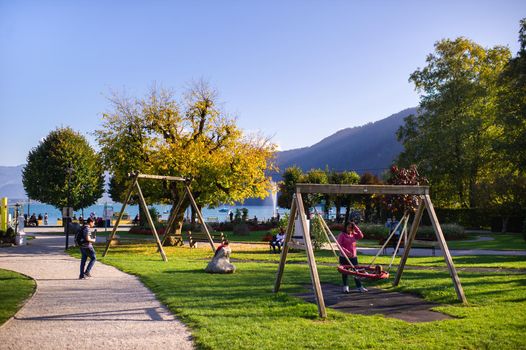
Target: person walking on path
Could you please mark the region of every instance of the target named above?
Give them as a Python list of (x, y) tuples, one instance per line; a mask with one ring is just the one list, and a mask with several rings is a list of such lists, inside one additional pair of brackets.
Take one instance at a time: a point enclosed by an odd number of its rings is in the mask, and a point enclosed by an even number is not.
[[(80, 251), (82, 255), (81, 259), (80, 268), (80, 272), (79, 279), (84, 279), (87, 277), (92, 277), (91, 270), (96, 260), (96, 254), (92, 244), (96, 241), (96, 238), (91, 236), (91, 230), (94, 226), (94, 220), (90, 217), (86, 222), (81, 228), (78, 234), (79, 236), (77, 244), (79, 244)], [(85, 266), (89, 256), (90, 261), (86, 268)]]
[[(356, 241), (362, 239), (364, 236), (358, 226), (352, 221), (346, 226), (346, 231), (339, 234), (337, 241), (342, 250), (340, 253), (339, 261), (340, 265), (348, 265), (347, 258), (348, 258), (354, 266), (358, 265), (358, 261), (356, 253)], [(349, 293), (348, 278), (348, 274), (342, 274), (343, 290), (344, 293)], [(354, 277), (355, 284), (358, 291), (363, 293), (369, 291), (364, 287), (363, 287), (360, 280)]]

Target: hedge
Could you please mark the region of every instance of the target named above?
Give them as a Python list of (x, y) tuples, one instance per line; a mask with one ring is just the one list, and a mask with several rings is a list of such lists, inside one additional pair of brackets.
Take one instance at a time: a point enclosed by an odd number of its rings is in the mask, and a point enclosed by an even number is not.
[[(440, 223), (443, 224), (458, 224), (469, 229), (490, 229), (494, 232), (499, 232), (502, 230), (503, 216), (494, 210), (482, 208), (461, 208), (457, 209), (445, 208), (436, 208), (435, 210)], [(526, 213), (523, 211), (517, 211), (511, 213), (508, 223), (507, 232), (521, 232), (523, 229), (523, 224), (526, 219)], [(424, 215), (422, 221), (424, 225), (430, 225), (430, 221), (428, 215)]]

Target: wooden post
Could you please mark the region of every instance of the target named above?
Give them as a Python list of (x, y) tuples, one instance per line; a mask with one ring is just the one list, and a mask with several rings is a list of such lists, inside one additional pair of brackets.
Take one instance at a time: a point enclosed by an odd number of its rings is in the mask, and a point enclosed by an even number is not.
[(196, 211), (199, 220), (208, 237), (209, 241), (211, 247), (213, 252), (215, 253), (215, 246), (212, 238), (207, 227), (205, 222), (192, 194), (187, 184), (185, 184), (185, 186), (186, 192), (189, 197), (191, 204), (194, 208)]
[(397, 286), (399, 284), (404, 267), (410, 252), (411, 246), (415, 238), (423, 213), (425, 205), (422, 199), (420, 199), (418, 207), (412, 224), (411, 229), (408, 240), (404, 248), (404, 253), (400, 261), (396, 276), (393, 282), (393, 286)]
[(292, 236), (292, 232), (294, 227), (294, 222), (297, 210), (295, 195), (293, 198), (289, 215), (289, 220), (286, 231), (286, 235), (282, 249), (279, 266), (277, 271), (275, 283), (273, 291), (276, 294), (279, 290), (284, 270), (288, 253), (289, 248), (289, 244), (291, 240)]
[(137, 174), (135, 174), (132, 181), (127, 193), (126, 198), (120, 211), (118, 216), (111, 233), (109, 237), (108, 238), (105, 249), (101, 257), (105, 257), (109, 249), (112, 240), (113, 240), (117, 230), (125, 209), (130, 199), (133, 192), (133, 189), (138, 180)]
[(312, 246), (310, 235), (308, 232), (308, 229), (301, 193), (297, 191), (296, 194), (296, 198), (298, 210), (299, 215), (302, 226), (306, 248), (308, 263), (310, 267), (311, 278), (317, 302), (319, 314), (320, 318), (326, 318), (327, 315), (321, 286), (318, 273)]
[(423, 197), (433, 228), (435, 232), (446, 262), (451, 277), (455, 288), (458, 299), (464, 304), (468, 303), (466, 298), (458, 275), (456, 270), (450, 253), (444, 236), (442, 231), (437, 217), (432, 203), (429, 195), (427, 194), (423, 196)]
[(168, 261), (168, 260), (162, 246), (158, 235), (152, 219), (148, 209), (147, 204), (142, 193), (142, 191), (137, 181), (135, 184), (139, 197), (140, 203), (142, 206), (146, 216), (148, 222), (156, 241), (158, 248), (159, 251), (164, 262)]

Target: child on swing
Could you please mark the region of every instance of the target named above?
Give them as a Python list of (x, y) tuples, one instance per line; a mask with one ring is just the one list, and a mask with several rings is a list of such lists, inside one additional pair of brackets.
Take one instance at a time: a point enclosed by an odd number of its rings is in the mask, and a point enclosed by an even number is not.
[[(358, 265), (358, 261), (356, 251), (356, 242), (364, 237), (364, 236), (359, 227), (352, 221), (347, 224), (345, 232), (341, 232), (338, 236), (337, 241), (341, 249), (339, 260), (340, 265), (348, 265), (347, 257), (354, 266)], [(344, 293), (349, 293), (348, 276), (347, 274), (342, 274), (343, 290)], [(354, 279), (356, 286), (358, 292), (364, 293), (368, 291), (365, 287), (363, 287), (360, 280), (355, 277)]]

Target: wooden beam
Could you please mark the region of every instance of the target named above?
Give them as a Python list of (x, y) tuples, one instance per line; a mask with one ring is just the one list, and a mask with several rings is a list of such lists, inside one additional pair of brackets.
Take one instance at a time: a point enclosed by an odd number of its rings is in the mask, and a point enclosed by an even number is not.
[(327, 317), (327, 315), (323, 295), (316, 264), (313, 249), (307, 224), (306, 219), (305, 211), (303, 205), (302, 197), (300, 192), (296, 192), (296, 198), (299, 216), (303, 231), (304, 235), (304, 239), (306, 247), (308, 262), (310, 269), (311, 278), (318, 307), (319, 315), (322, 319)]
[(133, 192), (133, 187), (134, 189), (136, 182), (137, 184), (137, 177), (135, 176), (132, 181), (127, 193), (126, 198), (120, 211), (108, 240), (107, 241), (105, 249), (101, 257), (105, 257), (109, 249), (112, 240), (113, 240), (124, 212), (125, 209), (130, 199)]
[(139, 197), (139, 201), (142, 206), (148, 222), (153, 234), (156, 241), (157, 246), (162, 258), (164, 262), (168, 261), (168, 260), (164, 251), (158, 235), (154, 224), (147, 206), (147, 204), (143, 195), (140, 187), (138, 181), (135, 182), (136, 187)]
[(154, 179), (172, 181), (186, 181), (186, 179), (182, 177), (168, 176), (154, 175), (144, 174), (136, 173), (138, 174), (132, 173), (130, 173), (129, 176), (136, 176), (139, 178), (150, 179)]
[(277, 271), (275, 283), (273, 291), (275, 294), (279, 291), (288, 253), (289, 247), (290, 242), (291, 244), (292, 233), (294, 226), (294, 222), (296, 215), (297, 210), (295, 196), (293, 196), (292, 202), (289, 215), (289, 219), (286, 231), (286, 235), (282, 249), (279, 266)]
[(355, 185), (333, 184), (321, 184), (299, 183), (295, 185), (297, 191), (303, 193), (314, 193), (337, 194), (396, 194), (419, 195), (429, 194), (429, 186), (418, 186), (396, 185)]
[(433, 206), (431, 199), (429, 195), (425, 195), (423, 198), (434, 230), (436, 234), (438, 242), (442, 251), (451, 277), (455, 288), (458, 299), (464, 304), (468, 303), (466, 298), (458, 275), (454, 265), (453, 261), (440, 225)]
[(393, 286), (397, 286), (399, 284), (403, 270), (405, 266), (411, 247), (416, 235), (423, 213), (425, 206), (423, 199), (421, 198), (412, 224), (408, 240), (404, 248), (404, 253), (400, 261), (396, 276), (393, 282)]
[(190, 200), (191, 204), (194, 208), (197, 214), (199, 220), (208, 237), (209, 241), (211, 247), (213, 252), (215, 253), (215, 246), (213, 240), (207, 227), (201, 212), (198, 207), (192, 194), (188, 186), (189, 185), (185, 185), (186, 192)]

